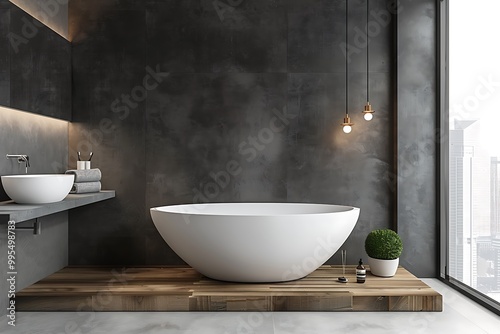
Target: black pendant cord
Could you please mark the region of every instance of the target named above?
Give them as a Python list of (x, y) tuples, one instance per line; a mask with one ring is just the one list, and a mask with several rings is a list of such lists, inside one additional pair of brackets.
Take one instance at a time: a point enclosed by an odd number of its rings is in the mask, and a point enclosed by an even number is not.
[(348, 50), (348, 45), (349, 47), (348, 38), (348, 1), (350, 0), (346, 0), (346, 58), (345, 64), (346, 68), (346, 117), (348, 114), (348, 82)]
[(367, 102), (369, 102), (369, 45), (370, 41), (368, 23), (369, 25), (369, 0), (367, 0), (367, 4), (366, 23), (366, 28), (367, 48), (367, 57), (366, 61), (367, 65), (366, 69), (367, 71)]

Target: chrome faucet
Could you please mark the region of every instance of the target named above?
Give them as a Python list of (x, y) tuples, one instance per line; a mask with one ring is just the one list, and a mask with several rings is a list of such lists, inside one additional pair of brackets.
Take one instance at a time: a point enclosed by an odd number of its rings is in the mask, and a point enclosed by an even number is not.
[(9, 159), (17, 159), (19, 164), (24, 162), (25, 163), (25, 167), (26, 175), (28, 172), (28, 167), (30, 167), (29, 156), (27, 155), (22, 155), (8, 154), (5, 156)]

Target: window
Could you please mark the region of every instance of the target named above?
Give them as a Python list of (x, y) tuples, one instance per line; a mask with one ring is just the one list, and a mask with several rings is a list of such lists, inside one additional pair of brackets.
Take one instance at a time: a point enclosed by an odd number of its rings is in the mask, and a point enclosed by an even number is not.
[(441, 40), (447, 48), (444, 66), (445, 74), (444, 114), (448, 136), (447, 147), (442, 151), (447, 161), (442, 167), (442, 176), (447, 179), (447, 202), (443, 209), (447, 211), (447, 260), (446, 273), (450, 281), (467, 290), (497, 309), (500, 304), (500, 56), (500, 43), (498, 43), (498, 14), (500, 10), (500, 0), (449, 0), (444, 2), (441, 27), (447, 28), (447, 36)]

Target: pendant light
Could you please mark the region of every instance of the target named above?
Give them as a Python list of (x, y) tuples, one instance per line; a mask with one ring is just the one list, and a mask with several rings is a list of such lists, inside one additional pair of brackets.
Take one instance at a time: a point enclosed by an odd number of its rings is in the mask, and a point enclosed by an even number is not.
[(369, 9), (369, 0), (366, 0), (367, 7), (366, 18), (366, 34), (367, 42), (366, 46), (367, 50), (366, 55), (366, 62), (367, 80), (366, 78), (367, 86), (367, 101), (363, 111), (364, 117), (365, 120), (368, 121), (372, 120), (374, 111), (369, 101), (369, 42), (370, 40), (368, 31)]
[(348, 62), (347, 49), (349, 44), (348, 43), (348, 7), (348, 1), (350, 0), (346, 0), (346, 46), (345, 65), (346, 75), (345, 79), (346, 83), (346, 101), (345, 99), (346, 106), (345, 115), (343, 123), (341, 124), (343, 127), (343, 132), (347, 134), (351, 132), (352, 131), (352, 127), (355, 123), (352, 123), (350, 118), (348, 114), (348, 82), (349, 84), (348, 77)]

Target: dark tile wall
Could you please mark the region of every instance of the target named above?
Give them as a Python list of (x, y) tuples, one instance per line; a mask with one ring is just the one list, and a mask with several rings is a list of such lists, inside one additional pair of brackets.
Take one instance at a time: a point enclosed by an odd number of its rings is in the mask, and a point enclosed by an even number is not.
[[(13, 5), (11, 11), (11, 33), (24, 37), (28, 41), (15, 48), (11, 47), (11, 62), (10, 87), (11, 93), (10, 104), (12, 108), (29, 111), (39, 114), (67, 120), (71, 120), (71, 50), (70, 43), (52, 30), (44, 26), (22, 10)], [(28, 25), (27, 21), (34, 27), (33, 36), (23, 33)]]
[(71, 48), (69, 42), (13, 4), (4, 1), (0, 6), (4, 7), (0, 13), (0, 105), (66, 120), (71, 120)]
[[(97, 28), (85, 37), (81, 33), (74, 36), (73, 49), (73, 122), (70, 128), (70, 167), (76, 167), (75, 151), (81, 151), (85, 156), (94, 151), (93, 166), (101, 168), (104, 175), (103, 188), (116, 190), (119, 197), (108, 203), (97, 204), (90, 211), (82, 208), (70, 211), (70, 253), (71, 263), (88, 263), (93, 264), (126, 263), (139, 264), (145, 261), (144, 253), (148, 246), (145, 220), (147, 212), (144, 199), (146, 186), (146, 104), (141, 94), (143, 87), (143, 79), (149, 73), (146, 69), (146, 17), (144, 9), (123, 9), (120, 6), (118, 10), (107, 10), (92, 22), (93, 18), (89, 15), (90, 21), (83, 23), (87, 29)], [(70, 14), (83, 9), (73, 7), (78, 4), (71, 3)], [(128, 102), (122, 102), (122, 96), (129, 95)], [(137, 102), (130, 97), (132, 93), (139, 98)], [(90, 5), (82, 2), (82, 6)]]
[(10, 9), (8, 1), (0, 0), (0, 105), (9, 106), (10, 104), (10, 45), (8, 37), (10, 30)]
[[(160, 238), (149, 216), (149, 207), (199, 201), (222, 202), (257, 201), (314, 202), (352, 205), (362, 208), (360, 220), (345, 246), (351, 264), (364, 255), (363, 241), (370, 229), (393, 226), (393, 208), (396, 198), (386, 177), (393, 171), (392, 117), (393, 113), (391, 58), (392, 30), (390, 25), (382, 27), (371, 39), (371, 65), (370, 69), (371, 101), (377, 111), (371, 124), (363, 121), (361, 112), (366, 98), (366, 49), (361, 47), (352, 55), (349, 67), (349, 111), (356, 125), (350, 135), (343, 134), (340, 125), (345, 112), (345, 59), (341, 47), (345, 34), (345, 1), (308, 0), (242, 1), (239, 5), (214, 8), (214, 1), (204, 0), (180, 1), (93, 1), (73, 0), (70, 4), (70, 34), (73, 38), (73, 121), (70, 131), (70, 165), (75, 164), (75, 151), (94, 152), (93, 166), (103, 169), (103, 188), (117, 189), (117, 197), (113, 201), (70, 211), (70, 264), (175, 264), (181, 261)], [(350, 42), (354, 43), (356, 29), (364, 30), (366, 22), (366, 1), (350, 0)], [(222, 186), (210, 187), (211, 176), (225, 170), (230, 160), (237, 161), (243, 171)], [(284, 116), (284, 130), (269, 132), (270, 122), (277, 112)], [(386, 10), (386, 0), (371, 0), (372, 11)], [(335, 257), (330, 262), (339, 263)]]
[[(303, 73), (314, 73), (345, 72), (345, 57), (339, 45), (345, 41), (345, 1), (299, 1), (295, 0), (289, 2), (287, 11), (288, 25), (288, 69), (290, 72)], [(360, 6), (358, 0), (356, 6)], [(350, 12), (354, 15), (354, 10)]]

